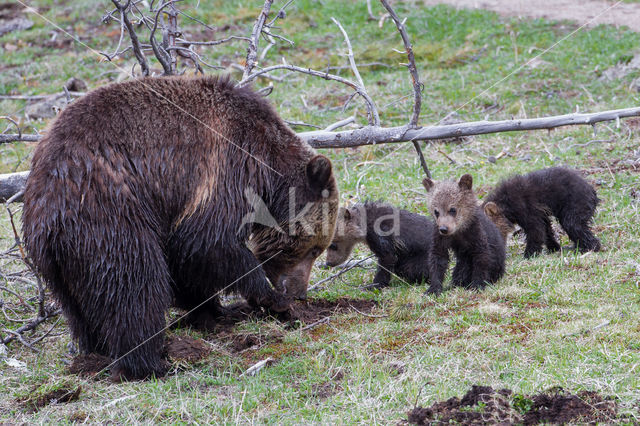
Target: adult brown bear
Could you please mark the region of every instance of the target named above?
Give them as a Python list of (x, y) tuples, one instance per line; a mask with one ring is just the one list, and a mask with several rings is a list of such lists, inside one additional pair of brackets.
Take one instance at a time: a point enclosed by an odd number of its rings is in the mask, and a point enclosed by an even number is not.
[[(235, 88), (227, 78), (148, 78), (99, 88), (68, 106), (51, 127), (36, 149), (24, 196), (23, 230), (27, 251), (61, 305), (81, 351), (102, 353), (117, 360), (112, 371), (114, 378), (140, 378), (163, 372), (162, 348), (166, 309), (172, 304), (206, 315), (215, 315), (224, 311), (217, 295), (222, 291), (238, 291), (251, 304), (280, 312), (287, 310), (291, 296), (273, 290), (266, 278), (275, 284), (287, 273), (309, 277), (299, 268), (311, 268), (312, 261), (327, 247), (333, 235), (338, 205), (338, 194), (329, 159), (317, 154), (291, 131), (264, 99), (248, 89)], [(277, 227), (264, 222), (244, 224), (255, 213), (268, 216)]]

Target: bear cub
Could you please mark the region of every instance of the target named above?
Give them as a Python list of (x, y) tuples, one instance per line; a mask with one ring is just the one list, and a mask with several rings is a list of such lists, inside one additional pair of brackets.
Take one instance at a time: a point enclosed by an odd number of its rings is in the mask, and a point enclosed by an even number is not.
[(357, 243), (366, 243), (378, 260), (378, 267), (372, 284), (367, 288), (382, 288), (389, 285), (392, 273), (411, 283), (421, 283), (429, 280), (429, 252), (435, 224), (429, 218), (394, 207), (385, 203), (368, 201), (363, 204), (359, 203), (347, 208), (340, 208), (334, 239), (327, 249), (326, 266), (336, 266), (346, 261)]
[(422, 181), (427, 192), (429, 208), (435, 219), (430, 256), (430, 286), (426, 294), (438, 294), (442, 292), (442, 283), (449, 264), (449, 249), (452, 249), (456, 257), (456, 265), (452, 274), (452, 285), (478, 290), (483, 289), (487, 283), (494, 283), (503, 275), (505, 268), (505, 243), (502, 235), (496, 226), (484, 213), (472, 189), (472, 176), (465, 173), (457, 183), (453, 181), (443, 181), (435, 182), (427, 177)]
[(550, 215), (555, 216), (574, 244), (573, 249), (578, 249), (583, 252), (600, 250), (600, 242), (590, 230), (590, 224), (599, 200), (593, 187), (575, 171), (561, 167), (555, 167), (535, 171), (525, 175), (517, 175), (503, 181), (486, 197), (484, 203), (485, 207), (490, 203), (495, 203), (502, 213), (491, 217), (494, 222), (507, 220), (520, 226), (526, 234), (526, 245), (524, 256), (528, 258), (541, 252), (544, 244), (551, 253), (560, 249), (551, 226)]

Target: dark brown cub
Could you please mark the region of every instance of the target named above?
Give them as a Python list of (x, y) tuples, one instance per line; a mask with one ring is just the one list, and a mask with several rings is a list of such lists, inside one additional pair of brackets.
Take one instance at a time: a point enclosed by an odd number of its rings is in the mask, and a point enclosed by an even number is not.
[(465, 173), (457, 183), (453, 181), (443, 181), (435, 182), (427, 178), (422, 181), (428, 195), (428, 203), (435, 220), (430, 257), (430, 285), (427, 294), (439, 294), (442, 290), (442, 283), (449, 264), (449, 249), (452, 249), (456, 257), (456, 265), (452, 274), (452, 285), (480, 290), (488, 283), (494, 283), (503, 275), (506, 254), (504, 240), (499, 230), (487, 217), (478, 204), (478, 200), (472, 189), (472, 176)]
[(561, 167), (555, 167), (535, 171), (525, 175), (517, 175), (503, 181), (485, 198), (484, 203), (494, 202), (499, 207), (503, 216), (509, 221), (519, 225), (526, 234), (526, 245), (524, 256), (529, 257), (541, 253), (544, 244), (551, 253), (560, 249), (551, 226), (551, 216), (555, 216), (574, 244), (573, 248), (582, 251), (600, 251), (600, 241), (591, 233), (590, 225), (599, 200), (593, 187), (574, 170)]
[(433, 221), (421, 215), (409, 212), (381, 202), (358, 203), (348, 208), (340, 208), (334, 238), (327, 250), (326, 265), (336, 266), (346, 261), (356, 243), (366, 243), (378, 260), (378, 268), (372, 284), (367, 287), (380, 288), (388, 286), (393, 273), (409, 283), (422, 283), (429, 280), (429, 253), (434, 226)]

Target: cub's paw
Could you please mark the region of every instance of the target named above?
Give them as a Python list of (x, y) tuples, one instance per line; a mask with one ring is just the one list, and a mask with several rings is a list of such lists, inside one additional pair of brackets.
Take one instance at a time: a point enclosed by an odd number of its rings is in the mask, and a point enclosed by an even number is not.
[(442, 292), (443, 291), (441, 286), (435, 286), (431, 285), (424, 294), (426, 296), (437, 296), (441, 294)]

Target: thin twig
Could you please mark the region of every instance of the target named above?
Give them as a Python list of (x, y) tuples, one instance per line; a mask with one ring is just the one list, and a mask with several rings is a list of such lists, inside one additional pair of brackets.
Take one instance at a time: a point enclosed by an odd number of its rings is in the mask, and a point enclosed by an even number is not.
[[(403, 41), (408, 60), (408, 68), (412, 81), (414, 97), (413, 112), (409, 124), (410, 127), (417, 127), (421, 108), (421, 94), (423, 86), (420, 80), (416, 65), (411, 43), (403, 21), (401, 21), (396, 13), (386, 0), (380, 0), (383, 5), (395, 23)], [(419, 157), (420, 163), (427, 177), (431, 179), (431, 174), (418, 141), (414, 140), (412, 143)]]
[(313, 291), (319, 288), (321, 285), (338, 277), (350, 270), (372, 258), (375, 255), (371, 255), (358, 261), (344, 268), (339, 272), (331, 276), (321, 280), (316, 283), (308, 288), (307, 291)]
[(255, 22), (248, 45), (246, 60), (243, 75), (243, 80), (248, 78), (256, 64), (258, 44), (261, 33), (266, 19), (269, 14), (273, 0), (265, 0), (263, 7)]
[(136, 58), (141, 67), (142, 73), (145, 77), (149, 75), (149, 67), (145, 56), (140, 45), (140, 42), (138, 38), (134, 28), (127, 15), (127, 9), (130, 4), (130, 0), (128, 0), (126, 5), (124, 6), (117, 0), (111, 0), (120, 12), (121, 18), (125, 25), (127, 29), (129, 36), (131, 40), (133, 51)]
[(351, 44), (348, 35), (338, 20), (332, 17), (331, 19), (338, 27), (342, 33), (346, 43), (348, 50), (347, 56), (353, 73), (356, 78), (360, 91), (365, 99), (368, 113), (369, 123), (372, 126), (380, 127), (380, 121), (376, 105), (367, 93), (366, 88), (356, 65)]

